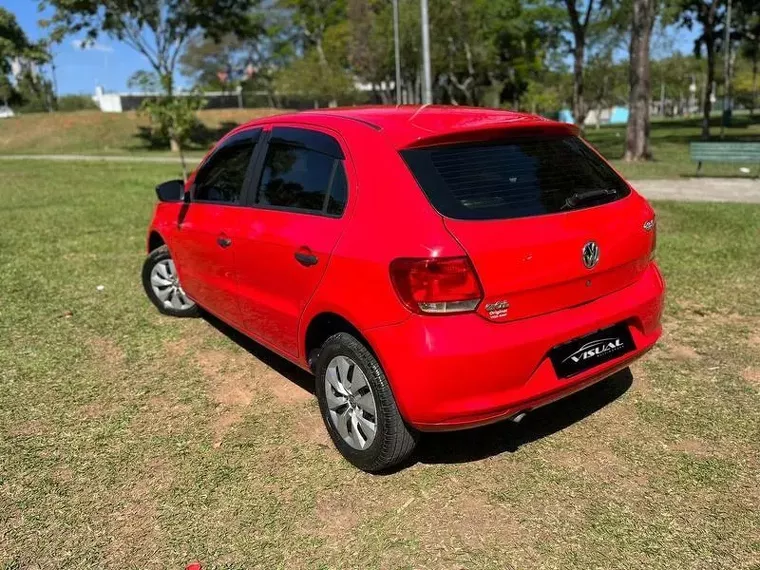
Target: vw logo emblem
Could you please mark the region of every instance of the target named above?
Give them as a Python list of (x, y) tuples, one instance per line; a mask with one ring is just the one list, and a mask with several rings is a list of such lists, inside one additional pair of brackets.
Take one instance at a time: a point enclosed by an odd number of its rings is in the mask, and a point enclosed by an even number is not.
[(582, 259), (584, 264), (586, 268), (590, 269), (594, 267), (598, 262), (600, 253), (599, 251), (599, 247), (596, 242), (592, 241), (585, 244), (582, 250)]

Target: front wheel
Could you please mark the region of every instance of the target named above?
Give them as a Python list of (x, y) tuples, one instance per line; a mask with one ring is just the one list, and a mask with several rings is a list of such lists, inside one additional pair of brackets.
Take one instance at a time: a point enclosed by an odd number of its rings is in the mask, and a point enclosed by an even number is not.
[(180, 284), (175, 265), (167, 247), (164, 245), (152, 251), (145, 260), (142, 271), (142, 281), (146, 294), (161, 313), (172, 316), (181, 317), (193, 317), (198, 316), (199, 312), (197, 305), (185, 293)]
[(385, 470), (403, 461), (413, 452), (419, 435), (406, 425), (399, 412), (385, 374), (376, 359), (364, 345), (348, 333), (337, 333), (326, 340), (321, 349), (318, 357), (315, 388), (323, 420), (336, 447), (347, 460), (360, 469), (371, 473)]

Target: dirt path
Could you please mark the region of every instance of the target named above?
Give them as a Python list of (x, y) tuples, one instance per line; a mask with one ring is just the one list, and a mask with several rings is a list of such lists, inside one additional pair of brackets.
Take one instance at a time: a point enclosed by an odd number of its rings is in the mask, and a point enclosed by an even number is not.
[[(73, 154), (35, 155), (28, 155), (21, 154), (17, 155), (0, 155), (0, 160), (44, 160), (68, 162), (75, 161), (96, 162), (100, 161), (115, 162), (144, 163), (175, 163), (179, 164), (179, 158), (170, 156), (153, 156), (113, 155), (77, 155)], [(186, 156), (187, 163), (194, 163), (202, 158), (201, 156)]]
[(635, 188), (649, 199), (666, 199), (688, 201), (728, 202), (755, 203), (760, 203), (760, 180), (748, 179), (697, 178), (686, 178), (682, 179), (662, 180), (645, 180), (631, 181)]
[[(664, 180), (644, 180), (632, 181), (635, 188), (649, 199), (665, 199), (685, 201), (760, 203), (760, 180), (748, 179), (701, 178), (684, 178)], [(0, 155), (0, 160), (31, 160), (82, 161), (95, 162), (100, 161), (142, 163), (178, 163), (177, 157), (167, 156), (112, 156), (59, 154), (61, 155)], [(186, 159), (191, 166), (200, 160), (201, 156), (191, 156)]]

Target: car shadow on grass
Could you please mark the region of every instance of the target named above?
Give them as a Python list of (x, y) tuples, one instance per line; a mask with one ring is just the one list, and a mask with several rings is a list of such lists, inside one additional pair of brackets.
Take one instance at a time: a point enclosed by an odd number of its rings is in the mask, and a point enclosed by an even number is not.
[[(600, 382), (567, 397), (529, 413), (519, 424), (505, 421), (479, 428), (456, 432), (430, 433), (423, 434), (415, 452), (408, 460), (385, 473), (390, 475), (417, 463), (432, 464), (450, 464), (476, 461), (508, 452), (515, 452), (522, 446), (558, 432), (582, 420), (610, 404), (627, 392), (633, 381), (631, 370), (627, 368)], [(310, 394), (314, 395), (314, 379), (312, 375), (244, 335), (212, 315), (203, 312), (203, 319), (250, 354)]]
[(621, 397), (632, 386), (633, 378), (630, 369), (626, 368), (600, 382), (567, 397), (529, 413), (517, 424), (507, 421), (465, 431), (424, 434), (411, 461), (429, 464), (444, 464), (477, 461), (507, 452), (516, 452), (522, 446), (556, 433), (588, 417)]
[(305, 391), (314, 395), (314, 376), (251, 339), (212, 315), (204, 311), (201, 316), (204, 320), (254, 357)]

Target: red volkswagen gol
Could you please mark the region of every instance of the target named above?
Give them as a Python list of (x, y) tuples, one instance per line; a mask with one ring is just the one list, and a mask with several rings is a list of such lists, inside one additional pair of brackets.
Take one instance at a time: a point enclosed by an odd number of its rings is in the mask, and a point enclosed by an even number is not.
[(177, 316), (196, 316), (200, 307), (316, 376), (316, 392), (325, 425), (338, 450), (354, 465), (366, 471), (379, 471), (400, 462), (412, 452), (420, 432), (461, 429), (516, 417), (599, 381), (626, 366), (654, 345), (661, 333), (664, 283), (653, 257), (656, 239), (653, 209), (570, 126), (530, 115), (474, 108), (422, 106), (331, 109), (268, 117), (236, 128), (216, 145), (183, 187), (179, 180), (162, 184), (148, 239), (148, 255), (142, 275), (146, 293), (162, 313)]

